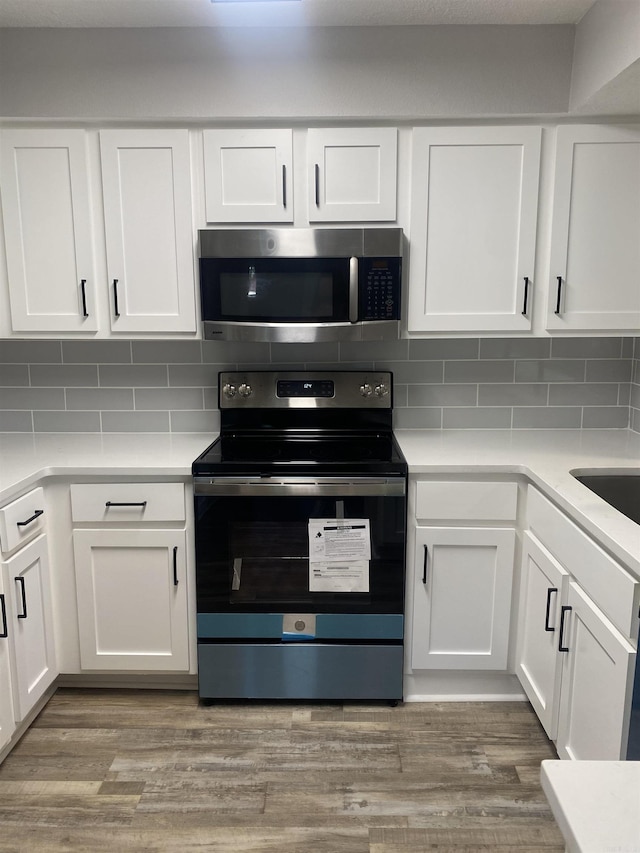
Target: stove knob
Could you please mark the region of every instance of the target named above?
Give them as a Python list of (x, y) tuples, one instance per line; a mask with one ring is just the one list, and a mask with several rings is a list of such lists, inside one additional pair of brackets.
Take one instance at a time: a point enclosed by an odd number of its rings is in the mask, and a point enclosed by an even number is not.
[(382, 383), (375, 386), (375, 394), (379, 397), (383, 397), (389, 395), (389, 390), (386, 384)]
[(225, 383), (222, 390), (225, 397), (230, 398), (235, 397), (237, 391), (236, 386), (230, 383)]
[(372, 395), (372, 388), (370, 384), (366, 383), (360, 386), (360, 392), (363, 397), (368, 397)]
[(245, 398), (249, 397), (252, 393), (252, 388), (249, 384), (243, 383), (239, 386), (238, 392), (240, 396)]

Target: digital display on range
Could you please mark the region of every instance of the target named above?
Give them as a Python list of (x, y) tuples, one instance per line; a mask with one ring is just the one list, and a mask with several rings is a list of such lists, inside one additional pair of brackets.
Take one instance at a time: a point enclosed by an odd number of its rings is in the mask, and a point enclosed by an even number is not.
[(278, 380), (276, 393), (278, 398), (330, 398), (334, 396), (334, 382), (331, 380)]

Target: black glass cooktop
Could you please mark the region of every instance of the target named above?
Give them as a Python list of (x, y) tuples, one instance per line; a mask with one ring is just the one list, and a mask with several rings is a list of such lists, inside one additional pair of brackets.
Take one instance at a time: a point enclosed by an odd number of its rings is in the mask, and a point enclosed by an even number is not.
[(355, 473), (406, 474), (406, 462), (392, 434), (351, 433), (347, 434), (295, 434), (272, 431), (259, 431), (254, 433), (226, 434), (217, 439), (193, 464), (193, 475), (276, 473), (281, 469), (289, 473), (326, 473), (332, 471)]

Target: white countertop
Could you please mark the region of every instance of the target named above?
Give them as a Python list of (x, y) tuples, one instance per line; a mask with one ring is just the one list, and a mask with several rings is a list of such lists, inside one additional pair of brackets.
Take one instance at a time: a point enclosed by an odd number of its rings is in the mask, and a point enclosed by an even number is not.
[[(531, 430), (527, 431), (489, 430), (434, 431), (428, 430), (399, 430), (395, 433), (413, 474), (517, 474), (528, 478), (640, 578), (640, 527), (612, 508), (571, 476), (570, 471), (602, 468), (616, 470), (640, 468), (640, 435), (627, 430)], [(0, 502), (7, 500), (47, 476), (159, 476), (188, 477), (191, 472), (191, 463), (215, 438), (217, 434), (18, 434), (0, 433)]]
[(594, 537), (640, 579), (640, 527), (613, 508), (574, 478), (570, 472), (603, 469), (618, 471), (637, 469), (640, 474), (640, 434), (625, 430), (538, 430), (518, 431), (468, 430), (425, 431), (397, 430), (395, 434), (409, 464), (411, 473), (434, 474), (471, 473), (475, 475), (518, 474), (526, 477)]
[(0, 433), (0, 502), (47, 476), (159, 476), (190, 477), (192, 461), (216, 439), (217, 434), (155, 434), (137, 433), (115, 434), (42, 434), (26, 433), (18, 434)]
[(574, 761), (544, 760), (541, 769), (541, 784), (564, 838), (568, 853), (602, 853), (606, 851), (640, 851), (640, 761)]

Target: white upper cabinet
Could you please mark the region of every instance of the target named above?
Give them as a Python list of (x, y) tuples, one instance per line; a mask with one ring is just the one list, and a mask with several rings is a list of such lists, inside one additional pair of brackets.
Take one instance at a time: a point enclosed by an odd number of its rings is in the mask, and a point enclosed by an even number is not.
[(535, 294), (534, 268), (540, 163), (541, 129), (536, 127), (454, 127), (450, 128), (418, 128), (413, 131), (412, 190), (410, 241), (409, 332), (526, 331), (531, 329), (532, 305)]
[(547, 328), (551, 330), (637, 330), (640, 326), (640, 128), (636, 126), (562, 126), (557, 131), (556, 163), (547, 319)]
[(288, 129), (223, 129), (203, 131), (206, 217), (208, 223), (242, 223), (293, 222), (292, 130)]
[(95, 332), (97, 328), (94, 265), (86, 141), (84, 130), (28, 130), (4, 130), (0, 135), (0, 176), (12, 328), (14, 332)]
[(194, 230), (192, 213), (189, 138), (187, 130), (109, 130), (100, 132), (106, 246), (112, 331), (127, 333), (196, 332), (195, 296)]
[(397, 153), (397, 128), (351, 128), (329, 129), (309, 129), (307, 137), (308, 217), (310, 222), (369, 221), (396, 221)]

